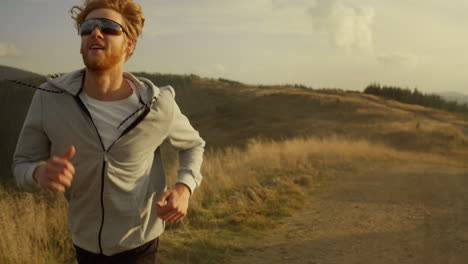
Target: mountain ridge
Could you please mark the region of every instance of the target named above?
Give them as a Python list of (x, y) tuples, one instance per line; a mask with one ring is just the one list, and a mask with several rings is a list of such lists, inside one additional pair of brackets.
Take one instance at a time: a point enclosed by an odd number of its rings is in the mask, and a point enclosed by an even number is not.
[(454, 91), (449, 91), (445, 92), (439, 92), (438, 95), (439, 95), (446, 100), (450, 101), (454, 101), (458, 103), (463, 104), (467, 103), (468, 105), (468, 95), (466, 94)]
[(32, 78), (42, 76), (42, 75), (29, 71), (13, 67), (2, 65), (0, 65), (0, 80), (9, 79), (13, 79)]

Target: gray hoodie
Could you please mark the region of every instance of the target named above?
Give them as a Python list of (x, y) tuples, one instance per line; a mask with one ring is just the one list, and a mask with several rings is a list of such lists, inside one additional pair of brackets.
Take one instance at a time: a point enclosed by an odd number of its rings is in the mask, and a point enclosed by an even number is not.
[(164, 230), (164, 222), (157, 216), (155, 203), (166, 188), (166, 179), (159, 146), (166, 138), (179, 152), (179, 169), (178, 182), (187, 185), (192, 194), (203, 178), (200, 172), (205, 143), (180, 110), (174, 99), (175, 94), (173, 88), (169, 86), (158, 88), (148, 80), (124, 72), (124, 77), (134, 82), (145, 106), (137, 113), (138, 117), (106, 151), (90, 114), (79, 98), (84, 75), (83, 69), (53, 79), (49, 78), (41, 87), (49, 91), (38, 90), (33, 98), (18, 141), (14, 156), (13, 170), (18, 186), (31, 192), (41, 189), (32, 178), (35, 168), (53, 155), (63, 155), (71, 144), (76, 147), (76, 155), (71, 159), (76, 171), (71, 187), (66, 190), (65, 195), (68, 202), (68, 222), (74, 244), (91, 252), (111, 255), (135, 248), (159, 236)]

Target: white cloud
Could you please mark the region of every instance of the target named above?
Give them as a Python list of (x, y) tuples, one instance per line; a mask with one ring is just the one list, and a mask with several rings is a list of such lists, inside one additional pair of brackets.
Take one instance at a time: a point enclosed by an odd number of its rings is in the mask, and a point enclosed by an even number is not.
[[(375, 12), (373, 7), (369, 6), (352, 6), (349, 2), (345, 2), (341, 0), (316, 0), (314, 5), (309, 8), (307, 12), (313, 20), (313, 25), (315, 29), (327, 34), (334, 45), (339, 48), (353, 53), (357, 52), (362, 54), (369, 55), (371, 59), (388, 66), (416, 67), (419, 63), (419, 59), (417, 55), (398, 52), (382, 53), (378, 52), (378, 48), (373, 39), (372, 25), (374, 20)], [(283, 1), (281, 0), (271, 0), (274, 1)]]
[(417, 66), (419, 62), (419, 58), (415, 55), (411, 54), (397, 53), (392, 53), (388, 54), (382, 54), (378, 56), (377, 57), (377, 61), (378, 61), (386, 65), (393, 65), (400, 66), (415, 67)]
[(337, 0), (317, 0), (314, 6), (310, 7), (307, 12), (312, 19), (315, 28), (328, 34), (333, 44), (342, 49), (349, 51), (359, 51), (372, 54), (374, 49), (373, 37), (371, 27), (374, 16), (374, 9), (369, 6), (351, 6)]
[(17, 55), (17, 51), (18, 53), (16, 46), (13, 44), (2, 42), (0, 42), (0, 57), (3, 56), (13, 55)]
[(147, 18), (147, 24), (145, 24), (145, 32), (148, 36), (152, 37), (165, 34), (184, 34), (192, 32), (206, 32), (218, 34), (233, 34), (258, 33), (275, 35), (286, 34), (311, 35), (309, 18), (305, 14), (305, 10), (308, 5), (304, 0), (290, 0), (286, 5), (299, 7), (301, 1), (305, 4), (300, 8), (289, 9), (284, 12), (273, 12), (274, 6), (285, 6), (284, 3), (278, 2), (272, 3), (272, 0), (248, 0), (226, 1), (202, 0), (202, 2), (198, 1), (172, 1), (160, 2), (159, 6), (152, 2), (148, 2), (145, 11)]

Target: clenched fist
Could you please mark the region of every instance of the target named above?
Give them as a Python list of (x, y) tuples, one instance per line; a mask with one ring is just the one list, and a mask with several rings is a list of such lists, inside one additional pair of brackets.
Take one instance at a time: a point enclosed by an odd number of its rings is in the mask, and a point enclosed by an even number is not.
[(75, 154), (75, 149), (72, 144), (63, 156), (53, 156), (48, 160), (46, 164), (40, 165), (35, 169), (33, 176), (34, 180), (42, 187), (60, 192), (65, 192), (65, 188), (70, 187), (75, 173), (75, 169), (70, 160)]
[(187, 214), (189, 199), (191, 194), (189, 189), (186, 185), (181, 183), (177, 183), (175, 187), (166, 191), (160, 198), (156, 203), (157, 209), (157, 214), (161, 219), (166, 221), (175, 223), (181, 221)]

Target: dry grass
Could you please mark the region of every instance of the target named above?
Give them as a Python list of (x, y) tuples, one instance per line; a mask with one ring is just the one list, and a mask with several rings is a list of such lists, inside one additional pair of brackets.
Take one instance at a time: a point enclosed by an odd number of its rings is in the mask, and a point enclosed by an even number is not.
[(336, 137), (330, 137), (325, 139), (309, 138), (297, 138), (280, 141), (265, 140), (257, 139), (249, 141), (245, 150), (230, 148), (220, 151), (207, 152), (206, 161), (203, 168), (204, 181), (199, 191), (192, 202), (195, 206), (199, 206), (212, 200), (214, 195), (248, 188), (264, 186), (264, 182), (269, 182), (271, 178), (283, 175), (288, 175), (292, 177), (307, 175), (313, 177), (324, 172), (323, 168), (345, 169), (349, 167), (358, 166), (364, 162), (371, 162), (377, 160), (395, 160), (409, 162), (416, 161), (432, 163), (447, 164), (458, 166), (465, 166), (462, 162), (438, 154), (399, 151), (382, 144), (378, 144), (363, 140), (348, 140)]
[(206, 154), (206, 161), (203, 168), (204, 182), (192, 200), (190, 216), (181, 229), (171, 230), (166, 233), (166, 246), (161, 255), (162, 263), (222, 263), (222, 258), (231, 251), (253, 246), (259, 231), (267, 230), (281, 218), (300, 208), (302, 201), (305, 197), (304, 191), (319, 178), (331, 176), (338, 172), (352, 173), (372, 165), (375, 161), (402, 162), (406, 163), (417, 162), (466, 166), (466, 164), (438, 154), (399, 151), (382, 144), (377, 144), (364, 140), (349, 140), (337, 137), (324, 138), (326, 139), (308, 138), (298, 138), (281, 141), (261, 140), (250, 140), (245, 149), (229, 148), (217, 151), (211, 151)]
[[(304, 190), (320, 176), (338, 170), (356, 169), (363, 163), (371, 163), (376, 160), (399, 160), (407, 162), (419, 161), (457, 165), (464, 165), (445, 157), (426, 153), (415, 153), (398, 151), (383, 145), (374, 144), (364, 140), (348, 140), (336, 137), (323, 139), (313, 138), (298, 138), (280, 141), (250, 140), (245, 149), (230, 148), (207, 152), (203, 168), (204, 182), (192, 199), (189, 218), (182, 224), (171, 225), (162, 240), (161, 259), (165, 263), (218, 263), (227, 251), (242, 248), (237, 236), (248, 234), (256, 235), (253, 231), (268, 228), (283, 216), (298, 208), (304, 196)], [(73, 263), (73, 251), (66, 226), (66, 204), (62, 198), (52, 194), (35, 195), (17, 192), (3, 188), (0, 191), (0, 233), (0, 263), (31, 263), (31, 258), (36, 263)]]
[(63, 198), (49, 193), (36, 197), (28, 193), (21, 193), (5, 188), (0, 188), (0, 230), (0, 263), (10, 263), (14, 264), (31, 263), (45, 264), (62, 263), (66, 263), (73, 251), (69, 242), (66, 224), (67, 219), (66, 214), (66, 203)]

